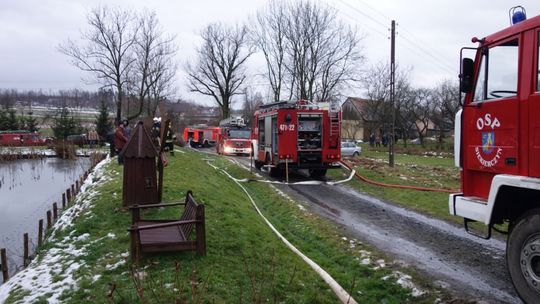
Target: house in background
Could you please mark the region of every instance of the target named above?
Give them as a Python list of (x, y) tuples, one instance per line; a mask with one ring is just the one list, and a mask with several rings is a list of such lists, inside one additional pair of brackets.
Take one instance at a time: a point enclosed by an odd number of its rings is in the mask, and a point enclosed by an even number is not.
[(348, 97), (342, 105), (342, 125), (341, 134), (343, 139), (357, 140), (368, 141), (371, 133), (376, 131), (379, 124), (374, 120), (368, 111), (367, 101), (368, 100), (356, 97)]

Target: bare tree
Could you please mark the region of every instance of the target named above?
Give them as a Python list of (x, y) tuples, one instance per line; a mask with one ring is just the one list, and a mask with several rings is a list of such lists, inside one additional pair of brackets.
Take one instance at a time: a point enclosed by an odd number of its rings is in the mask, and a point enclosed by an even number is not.
[(247, 31), (246, 26), (228, 27), (220, 23), (215, 23), (207, 26), (203, 31), (201, 35), (204, 43), (197, 49), (198, 57), (198, 62), (193, 65), (188, 62), (186, 68), (188, 75), (188, 86), (190, 91), (213, 97), (215, 102), (219, 105), (222, 111), (222, 117), (229, 117), (231, 104), (233, 96), (240, 93), (239, 89), (246, 78), (244, 67), (246, 61), (254, 51), (247, 44)]
[(159, 102), (166, 94), (165, 89), (174, 81), (176, 64), (174, 63), (173, 58), (176, 53), (176, 48), (174, 44), (175, 37), (165, 35), (154, 12), (145, 11), (138, 17), (138, 33), (134, 49), (136, 61), (134, 67), (132, 77), (133, 84), (136, 89), (135, 93), (139, 106), (137, 110), (127, 118), (130, 120), (141, 115), (146, 103), (146, 111), (147, 115), (154, 115), (157, 106)]
[(267, 76), (274, 95), (274, 100), (278, 100), (282, 94), (284, 89), (288, 89), (288, 98), (303, 99), (318, 101), (328, 101), (335, 99), (343, 85), (359, 80), (359, 66), (364, 60), (360, 50), (360, 39), (357, 34), (356, 30), (339, 21), (336, 10), (328, 6), (309, 1), (303, 0), (296, 2), (270, 2), (266, 9), (258, 12), (254, 28), (254, 43), (265, 57), (267, 64)]
[(459, 100), (460, 96), (459, 91), (459, 86), (456, 82), (449, 80), (445, 80), (435, 88), (435, 99), (440, 112), (442, 117), (445, 122), (451, 126), (453, 126), (455, 122), (455, 115), (460, 108), (460, 104)]
[(242, 90), (244, 97), (244, 99), (242, 111), (242, 116), (246, 118), (249, 122), (253, 116), (256, 110), (262, 105), (264, 100), (263, 95), (259, 92), (253, 92), (250, 88), (246, 87)]
[(59, 46), (59, 51), (72, 58), (72, 64), (82, 70), (93, 73), (97, 81), (104, 86), (111, 86), (115, 88), (117, 97), (116, 103), (117, 109), (116, 119), (120, 121), (122, 113), (122, 101), (125, 93), (124, 86), (128, 80), (128, 73), (134, 61), (132, 56), (131, 49), (135, 42), (137, 30), (132, 25), (134, 16), (131, 11), (118, 9), (111, 9), (107, 7), (94, 8), (88, 15), (87, 20), (89, 27), (88, 31), (82, 33), (81, 38), (83, 42), (80, 44), (70, 39), (67, 43)]
[(453, 127), (455, 123), (455, 115), (460, 107), (459, 99), (460, 97), (458, 84), (449, 80), (445, 80), (433, 90), (433, 98), (434, 106), (432, 115), (432, 120), (435, 125), (435, 127), (438, 131), (438, 148), (442, 148), (443, 140), (446, 132), (450, 131)]
[[(411, 118), (407, 109), (411, 108), (411, 88), (408, 80), (409, 70), (402, 70), (396, 65), (395, 88), (395, 97), (394, 106), (390, 102), (390, 64), (379, 62), (368, 69), (363, 78), (364, 89), (367, 96), (366, 113), (370, 116), (370, 120), (374, 122), (374, 129), (380, 129), (385, 127), (385, 125), (390, 125), (393, 110), (396, 114), (395, 128), (399, 131), (406, 145), (408, 131), (413, 127), (414, 119)], [(372, 132), (376, 130), (369, 130)]]
[(285, 70), (285, 51), (287, 44), (285, 33), (285, 28), (287, 24), (287, 5), (283, 2), (271, 1), (265, 9), (260, 10), (257, 14), (255, 19), (251, 21), (252, 29), (251, 33), (252, 35), (251, 40), (252, 44), (256, 46), (258, 50), (262, 52), (265, 58), (267, 70), (266, 77), (270, 84), (274, 102), (279, 101), (282, 93)]
[(432, 118), (436, 105), (433, 99), (433, 90), (424, 88), (418, 88), (413, 91), (412, 100), (411, 98), (412, 103), (409, 109), (412, 117), (414, 117), (416, 130), (417, 130), (421, 145), (423, 146), (425, 145), (424, 140), (425, 136), (426, 136), (430, 126), (433, 123)]

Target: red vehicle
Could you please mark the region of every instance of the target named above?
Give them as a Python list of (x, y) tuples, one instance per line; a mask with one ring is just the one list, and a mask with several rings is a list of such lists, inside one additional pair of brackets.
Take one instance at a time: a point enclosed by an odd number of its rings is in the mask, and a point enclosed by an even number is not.
[(0, 131), (0, 146), (30, 146), (43, 145), (45, 142), (45, 140), (41, 138), (37, 132), (33, 132), (21, 130), (16, 130), (14, 131)]
[(232, 155), (233, 154), (251, 154), (251, 130), (247, 128), (243, 118), (239, 117), (231, 117), (220, 121), (220, 128), (216, 150), (218, 154)]
[(339, 167), (340, 153), (340, 143), (341, 115), (340, 111), (332, 112), (320, 108), (306, 101), (301, 100), (296, 102), (280, 102), (262, 106), (255, 114), (252, 123), (252, 132), (255, 166), (260, 169), (264, 164), (269, 170), (270, 175), (280, 175), (286, 167), (290, 169), (308, 169), (311, 176), (316, 177), (324, 176), (328, 168), (334, 168)]
[[(461, 169), (462, 193), (449, 195), (450, 213), (464, 218), (465, 229), (469, 231), (468, 223), (472, 221), (482, 222), (488, 226), (484, 238), (490, 238), (493, 225), (508, 223), (508, 236), (506, 254), (507, 266), (513, 283), (520, 297), (527, 303), (540, 303), (540, 78), (540, 60), (540, 16), (519, 22), (482, 39), (472, 38), (473, 43), (478, 43), (477, 48), (464, 48), (461, 53), (462, 61), (460, 77), (460, 91), (465, 93), (462, 109), (456, 114), (455, 127), (455, 162)], [(464, 58), (464, 52), (474, 52), (474, 58)], [(515, 15), (511, 18), (519, 17), (520, 9)], [(521, 17), (526, 16), (521, 10)]]
[(199, 126), (186, 127), (184, 130), (183, 135), (184, 142), (189, 143), (193, 147), (208, 147), (212, 146), (216, 144), (219, 132), (219, 127), (209, 127), (205, 125), (201, 125)]

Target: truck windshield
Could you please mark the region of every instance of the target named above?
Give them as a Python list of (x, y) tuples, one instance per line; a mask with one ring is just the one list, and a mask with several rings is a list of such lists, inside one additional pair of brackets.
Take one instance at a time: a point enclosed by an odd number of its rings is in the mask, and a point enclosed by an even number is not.
[(517, 95), (518, 56), (518, 40), (516, 39), (488, 48), (482, 49), (481, 63), (478, 72), (477, 82), (475, 87), (474, 100), (476, 102), (499, 98), (509, 97)]
[(232, 138), (249, 139), (250, 137), (250, 131), (248, 130), (230, 130), (229, 133), (229, 137)]

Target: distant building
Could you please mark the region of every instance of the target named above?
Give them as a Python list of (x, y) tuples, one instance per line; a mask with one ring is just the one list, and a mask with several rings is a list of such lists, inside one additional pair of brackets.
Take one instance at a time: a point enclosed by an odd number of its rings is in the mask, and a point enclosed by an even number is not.
[(368, 110), (367, 101), (368, 100), (356, 97), (348, 97), (342, 105), (342, 126), (341, 133), (343, 139), (358, 140), (368, 141), (371, 133), (376, 131), (379, 123), (374, 120)]

